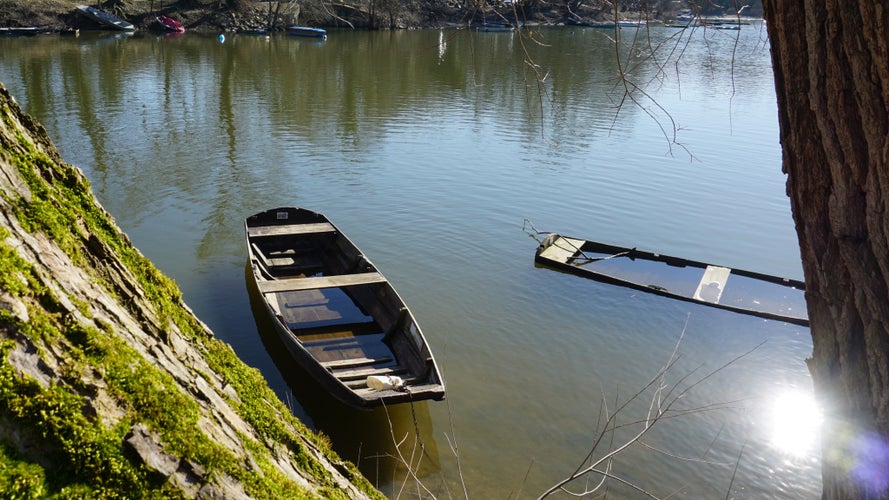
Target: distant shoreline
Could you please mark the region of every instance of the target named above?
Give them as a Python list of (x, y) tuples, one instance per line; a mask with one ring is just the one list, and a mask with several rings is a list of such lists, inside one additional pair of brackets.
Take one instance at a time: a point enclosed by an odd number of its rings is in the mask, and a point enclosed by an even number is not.
[[(755, 18), (704, 16), (693, 22), (677, 20), (675, 16), (651, 18), (639, 13), (625, 12), (615, 21), (613, 12), (586, 7), (569, 13), (563, 6), (552, 5), (539, 8), (531, 13), (515, 11), (511, 8), (479, 10), (460, 10), (443, 0), (426, 2), (422, 11), (401, 10), (389, 12), (375, 12), (344, 4), (317, 5), (305, 4), (283, 11), (276, 2), (245, 1), (242, 9), (219, 9), (215, 0), (192, 1), (193, 8), (186, 9), (164, 8), (161, 0), (132, 0), (126, 12), (108, 12), (133, 24), (138, 30), (163, 31), (156, 18), (162, 14), (170, 16), (183, 23), (188, 30), (202, 32), (255, 32), (263, 30), (270, 32), (284, 32), (288, 26), (296, 24), (315, 27), (372, 30), (433, 29), (481, 26), (485, 21), (530, 26), (558, 26), (567, 25), (601, 27), (613, 26), (616, 21), (641, 21), (655, 25), (679, 25), (686, 22), (691, 28), (705, 20), (719, 19), (723, 22), (739, 21), (743, 24), (759, 20)], [(41, 33), (63, 33), (101, 28), (92, 21), (79, 14), (76, 9), (79, 2), (33, 1), (26, 8), (0, 0), (0, 19), (4, 20), (0, 35), (23, 36)]]

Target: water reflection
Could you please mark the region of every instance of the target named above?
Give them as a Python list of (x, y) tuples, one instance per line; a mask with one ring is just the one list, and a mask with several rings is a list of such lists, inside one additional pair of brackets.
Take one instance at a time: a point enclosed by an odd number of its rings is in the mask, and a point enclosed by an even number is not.
[(253, 284), (249, 263), (245, 267), (245, 279), (251, 307), (259, 335), (267, 351), (287, 383), (296, 401), (285, 398), (292, 405), (298, 403), (298, 408), (291, 408), (296, 416), (331, 438), (334, 449), (342, 457), (355, 463), (366, 477), (379, 488), (396, 487), (406, 481), (427, 477), (440, 471), (441, 465), (427, 401), (389, 406), (366, 410), (352, 408), (335, 399), (288, 356), (287, 350), (267, 315), (258, 292)]
[[(777, 275), (801, 277), (801, 265), (783, 175), (769, 54), (756, 30), (741, 30), (740, 46), (730, 37), (701, 31), (685, 34), (651, 28), (635, 47), (640, 51), (674, 35), (684, 55), (679, 65), (662, 65), (626, 52), (622, 58), (635, 82), (655, 81), (653, 98), (670, 111), (696, 161), (667, 155), (662, 132), (641, 105), (621, 107), (614, 45), (600, 29), (534, 29), (536, 44), (515, 35), (458, 30), (372, 33), (343, 31), (319, 46), (283, 36), (232, 35), (221, 45), (214, 36), (191, 32), (172, 42), (141, 33), (123, 40), (99, 41), (96, 35), (0, 39), (0, 76), (23, 106), (45, 126), (66, 160), (83, 168), (99, 198), (144, 254), (178, 282), (194, 311), (245, 360), (263, 372), (286, 402), (289, 392), (280, 370), (300, 399), (290, 398), (294, 413), (332, 438), (338, 450), (379, 484), (400, 473), (397, 465), (370, 457), (394, 455), (389, 445), (411, 431), (401, 450), (418, 459), (415, 435), (422, 438), (421, 468), (439, 469), (436, 439), (443, 444), (439, 476), (448, 481), (459, 475), (476, 498), (501, 498), (519, 485), (528, 496), (549, 486), (588, 452), (589, 418), (599, 412), (600, 387), (640, 387), (668, 352), (691, 311), (685, 345), (689, 365), (733, 355), (768, 341), (744, 366), (700, 389), (702, 402), (759, 398), (751, 412), (739, 416), (707, 414), (664, 435), (663, 448), (680, 451), (720, 434), (721, 462), (736, 461), (738, 444), (750, 440), (733, 484), (749, 498), (815, 498), (820, 492), (817, 451), (799, 459), (771, 445), (769, 400), (786, 387), (810, 387), (804, 360), (813, 350), (808, 330), (612, 288), (533, 267), (534, 243), (521, 230), (521, 220), (531, 218), (539, 227)], [(386, 413), (356, 413), (326, 399), (276, 354), (275, 337), (257, 336), (245, 285), (243, 221), (248, 214), (280, 205), (303, 205), (334, 216), (398, 287), (447, 367), (449, 402), (413, 406), (400, 406)], [(722, 498), (729, 479), (691, 466), (633, 457), (622, 471), (632, 477), (652, 477), (665, 491), (686, 486), (688, 498)], [(456, 435), (460, 442), (460, 463), (456, 465), (445, 442)], [(532, 59), (546, 79), (539, 83), (528, 68)]]

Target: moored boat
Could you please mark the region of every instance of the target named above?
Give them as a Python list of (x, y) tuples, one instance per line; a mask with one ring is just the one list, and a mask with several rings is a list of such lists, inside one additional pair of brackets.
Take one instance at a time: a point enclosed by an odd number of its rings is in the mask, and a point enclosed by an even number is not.
[(262, 28), (255, 29), (241, 29), (237, 30), (237, 34), (248, 35), (263, 36), (267, 36), (269, 33), (268, 29)]
[(326, 30), (320, 28), (316, 28), (300, 26), (290, 26), (286, 28), (289, 35), (300, 37), (319, 38), (326, 38)]
[(165, 30), (171, 32), (176, 32), (181, 33), (186, 30), (185, 26), (180, 22), (173, 19), (165, 15), (161, 15), (156, 18), (161, 27)]
[(413, 315), (388, 281), (348, 238), (323, 215), (303, 208), (284, 207), (273, 209), (250, 216), (245, 221), (248, 257), (252, 272), (252, 281), (278, 334), (294, 360), (334, 397), (354, 407), (366, 408), (403, 402), (445, 398), (445, 386), (428, 344)]
[(38, 34), (43, 33), (45, 29), (37, 27), (4, 27), (0, 29), (0, 36), (34, 36)]
[(135, 26), (132, 24), (118, 17), (87, 5), (78, 5), (76, 8), (81, 14), (102, 26), (123, 31), (135, 31)]
[(485, 22), (480, 25), (476, 27), (477, 31), (488, 32), (510, 32), (515, 30), (515, 27), (513, 25), (506, 23), (489, 22)]
[(803, 326), (809, 326), (805, 297), (805, 285), (802, 281), (779, 277), (629, 248), (562, 236), (549, 232), (536, 250), (535, 261), (539, 264), (580, 276), (607, 283), (631, 288), (659, 295), (741, 313)]

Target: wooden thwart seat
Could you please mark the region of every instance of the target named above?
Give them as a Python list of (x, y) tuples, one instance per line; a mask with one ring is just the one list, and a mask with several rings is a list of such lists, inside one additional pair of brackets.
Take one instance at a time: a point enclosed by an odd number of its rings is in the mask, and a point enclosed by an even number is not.
[(264, 226), (248, 227), (247, 232), (248, 236), (253, 237), (271, 236), (292, 235), (331, 232), (336, 231), (331, 223), (310, 223), (308, 224), (298, 224), (282, 225)]
[(329, 370), (354, 367), (365, 366), (386, 363), (394, 360), (390, 357), (381, 357), (379, 358), (357, 358), (337, 360), (322, 362), (320, 364)]
[(261, 293), (268, 293), (305, 290), (328, 288), (334, 288), (379, 283), (383, 283), (387, 280), (378, 272), (363, 273), (340, 275), (300, 278), (282, 279), (262, 282), (258, 282), (258, 287)]
[(708, 265), (705, 270), (694, 294), (693, 298), (711, 303), (718, 304), (725, 288), (726, 283), (731, 273), (731, 269), (718, 266)]
[(365, 379), (369, 376), (395, 375), (407, 372), (407, 369), (400, 366), (392, 366), (390, 367), (373, 368), (375, 367), (340, 370), (334, 371), (334, 375), (339, 379), (344, 381), (348, 380)]

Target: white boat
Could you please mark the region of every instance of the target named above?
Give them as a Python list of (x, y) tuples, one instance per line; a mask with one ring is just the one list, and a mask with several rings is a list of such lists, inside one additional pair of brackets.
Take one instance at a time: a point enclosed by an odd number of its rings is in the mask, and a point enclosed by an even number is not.
[(108, 13), (86, 5), (78, 5), (76, 8), (82, 15), (94, 21), (102, 26), (123, 31), (135, 31), (135, 26), (132, 24), (120, 18)]

